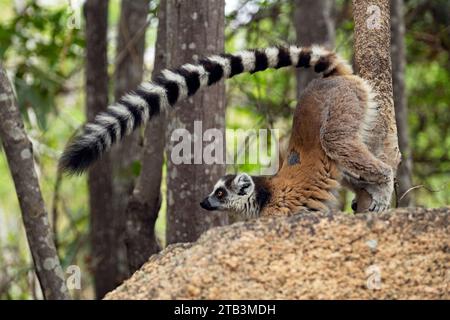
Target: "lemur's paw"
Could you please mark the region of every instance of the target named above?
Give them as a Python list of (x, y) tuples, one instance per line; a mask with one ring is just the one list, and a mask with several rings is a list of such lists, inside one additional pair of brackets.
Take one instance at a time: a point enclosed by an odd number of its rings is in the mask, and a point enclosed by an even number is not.
[(368, 192), (372, 199), (371, 203), (368, 210), (371, 212), (379, 212), (387, 210), (390, 206), (392, 194), (394, 189), (393, 180), (388, 183), (377, 185), (371, 185), (366, 187), (366, 191)]
[(375, 201), (373, 199), (369, 207), (368, 211), (371, 212), (381, 212), (387, 210), (390, 206), (390, 202), (385, 202)]
[[(389, 207), (389, 200), (388, 202), (384, 202), (376, 201), (372, 200), (368, 209), (366, 209), (370, 212), (379, 212), (387, 210)], [(351, 205), (353, 212), (357, 212), (357, 200), (356, 198), (352, 200)]]

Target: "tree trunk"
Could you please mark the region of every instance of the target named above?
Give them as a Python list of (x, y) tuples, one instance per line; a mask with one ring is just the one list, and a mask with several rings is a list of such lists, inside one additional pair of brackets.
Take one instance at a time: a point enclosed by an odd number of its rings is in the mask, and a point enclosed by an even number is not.
[[(297, 40), (297, 44), (303, 46), (309, 46), (313, 44), (318, 44), (323, 45), (330, 49), (334, 49), (335, 43), (334, 1), (326, 0), (294, 0), (295, 9), (294, 10), (294, 25), (296, 30)], [(310, 81), (319, 75), (312, 70), (299, 68), (296, 73), (297, 75), (297, 97), (299, 97), (301, 93)]]
[[(117, 238), (115, 232), (114, 213), (112, 203), (113, 196), (112, 183), (112, 168), (109, 154), (104, 157), (90, 168), (88, 176), (89, 198), (91, 226), (91, 249), (95, 287), (95, 296), (100, 299), (106, 293), (118, 285), (117, 270)], [(85, 4), (86, 26), (86, 106), (88, 121), (92, 121), (97, 114), (107, 108), (108, 100), (107, 48), (107, 33), (108, 1), (88, 0)]]
[(27, 136), (10, 82), (2, 66), (0, 66), (0, 138), (2, 142), (15, 186), (21, 210), (26, 233), (37, 276), (45, 299), (70, 299), (65, 282), (65, 278), (55, 246), (47, 213), (40, 189), (38, 178), (34, 169), (33, 148)]
[[(162, 112), (160, 116), (151, 121), (146, 127), (144, 137), (144, 144), (141, 157), (142, 161), (141, 170), (126, 209), (126, 240), (128, 264), (130, 273), (132, 273), (142, 266), (152, 254), (158, 252), (160, 248), (156, 240), (154, 229), (161, 203), (161, 188), (162, 169), (164, 158), (165, 134), (165, 117)], [(156, 74), (169, 65), (171, 60), (172, 55), (169, 49), (175, 45), (173, 43), (175, 38), (173, 31), (167, 28), (167, 16), (170, 12), (170, 4), (165, 0), (161, 0), (159, 7), (158, 18), (158, 26), (153, 74)]]
[[(206, 230), (213, 226), (222, 225), (227, 222), (226, 214), (206, 212), (200, 208), (199, 203), (204, 196), (210, 192), (212, 187), (219, 177), (225, 173), (225, 166), (219, 164), (209, 165), (203, 164), (182, 164), (176, 165), (172, 162), (171, 155), (173, 144), (168, 145), (167, 158), (167, 243), (194, 241)], [(170, 13), (167, 17), (167, 28), (172, 30), (175, 39), (173, 47), (168, 51), (173, 55), (172, 64), (178, 65), (206, 55), (223, 51), (224, 45), (224, 0), (213, 0), (209, 1), (197, 0), (187, 1), (171, 0)], [(225, 121), (225, 99), (224, 84), (220, 83), (199, 93), (192, 98), (177, 105), (171, 115), (167, 131), (169, 135), (177, 128), (184, 128), (194, 135), (194, 121), (201, 121), (202, 133), (209, 128), (218, 128), (224, 135)], [(194, 156), (190, 158), (193, 163)], [(202, 136), (196, 138), (201, 140)]]
[[(404, 9), (403, 0), (391, 0), (391, 30), (392, 34), (391, 45), (392, 58), (393, 80), (394, 103), (395, 109), (399, 145), (402, 156), (402, 160), (399, 166), (397, 175), (398, 187), (398, 196), (400, 197), (412, 187), (412, 161), (408, 130), (407, 98), (405, 90), (405, 46), (404, 39), (405, 33), (404, 16)], [(407, 193), (403, 198), (398, 200), (398, 206), (405, 207), (412, 205), (413, 199), (412, 193)]]
[[(145, 32), (147, 28), (147, 20), (149, 8), (149, 0), (122, 0), (120, 18), (118, 28), (118, 41), (116, 58), (115, 85), (115, 100), (118, 101), (124, 94), (135, 89), (142, 82), (144, 66), (145, 38)], [(125, 243), (125, 227), (126, 221), (125, 212), (129, 196), (131, 195), (135, 182), (135, 167), (139, 160), (141, 151), (142, 142), (140, 129), (124, 138), (122, 142), (114, 146), (111, 152), (114, 179), (113, 184), (113, 208), (116, 224), (116, 231), (119, 238), (118, 241), (118, 264), (120, 276), (123, 280), (128, 274), (128, 265), (126, 262), (126, 249), (123, 244)]]
[[(365, 79), (370, 83), (376, 94), (376, 102), (378, 103), (381, 120), (374, 129), (373, 140), (367, 143), (372, 146), (378, 146), (377, 150), (372, 150), (376, 156), (396, 170), (400, 159), (393, 101), (391, 66), (390, 51), (390, 8), (388, 0), (376, 0), (369, 2), (357, 0), (353, 0), (353, 16), (355, 21), (354, 40), (355, 64), (360, 76)], [(358, 211), (366, 211), (371, 201), (369, 194), (362, 189), (358, 194)]]

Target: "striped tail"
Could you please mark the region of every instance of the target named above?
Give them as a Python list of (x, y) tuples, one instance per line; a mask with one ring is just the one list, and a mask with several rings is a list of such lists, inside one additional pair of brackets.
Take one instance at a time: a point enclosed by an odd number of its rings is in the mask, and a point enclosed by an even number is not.
[(300, 67), (313, 67), (316, 72), (322, 73), (326, 76), (353, 74), (351, 67), (335, 53), (327, 50), (319, 46), (305, 47), (290, 46), (241, 51), (235, 54), (223, 54), (210, 56), (201, 60), (196, 64), (185, 64), (176, 69), (162, 71), (153, 82), (144, 82), (134, 91), (124, 96), (115, 104), (108, 107), (106, 111), (99, 114), (95, 117), (94, 121), (86, 124), (81, 132), (68, 143), (59, 161), (59, 166), (63, 171), (71, 173), (82, 173), (115, 143), (131, 133), (137, 128), (186, 97), (194, 95), (200, 88), (214, 84), (223, 78), (229, 78), (245, 72), (253, 73), (271, 68), (280, 68), (289, 66)]

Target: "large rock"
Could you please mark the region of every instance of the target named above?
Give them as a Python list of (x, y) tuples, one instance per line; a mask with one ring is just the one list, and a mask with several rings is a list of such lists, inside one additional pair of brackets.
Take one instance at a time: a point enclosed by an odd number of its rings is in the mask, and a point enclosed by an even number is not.
[(290, 217), (266, 218), (212, 229), (205, 233), (197, 242), (170, 246), (157, 255), (152, 256), (148, 262), (127, 281), (107, 295), (105, 299), (324, 299), (347, 298), (366, 299), (390, 298), (397, 299), (427, 298), (450, 299), (450, 253), (448, 219), (450, 207), (440, 209), (397, 209), (380, 215), (366, 214), (355, 216), (343, 213), (321, 214), (302, 214)]

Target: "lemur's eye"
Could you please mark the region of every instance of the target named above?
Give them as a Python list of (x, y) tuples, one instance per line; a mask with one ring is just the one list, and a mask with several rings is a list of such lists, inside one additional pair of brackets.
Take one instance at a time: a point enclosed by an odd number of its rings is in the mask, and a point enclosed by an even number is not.
[(216, 191), (216, 195), (218, 199), (219, 197), (219, 199), (223, 197), (224, 195), (224, 191), (220, 189)]

